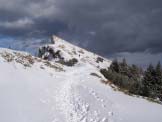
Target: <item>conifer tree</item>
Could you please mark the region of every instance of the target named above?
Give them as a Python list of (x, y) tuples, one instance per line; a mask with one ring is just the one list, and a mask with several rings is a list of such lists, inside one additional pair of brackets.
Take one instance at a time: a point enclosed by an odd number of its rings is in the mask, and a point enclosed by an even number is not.
[(117, 59), (115, 59), (112, 63), (110, 67), (111, 70), (116, 72), (119, 73), (120, 71), (120, 67), (119, 63)]
[(155, 77), (156, 73), (154, 68), (152, 64), (150, 64), (146, 71), (145, 70), (143, 81), (144, 88), (143, 89), (143, 93), (146, 97), (147, 96), (153, 97), (154, 92), (156, 88), (155, 87), (156, 82)]
[(159, 61), (158, 63), (155, 70), (156, 70), (156, 78), (157, 82), (159, 85), (162, 84), (162, 76), (161, 63)]
[(129, 73), (128, 69), (129, 70), (125, 57), (122, 62), (120, 64), (120, 73), (124, 75), (128, 75)]
[(157, 96), (158, 98), (162, 99), (162, 75), (161, 64), (159, 61), (157, 65), (156, 66), (156, 70), (155, 68), (156, 74), (155, 78), (157, 83), (156, 84), (156, 88), (157, 92), (156, 90)]
[(136, 81), (140, 79), (140, 74), (141, 76), (139, 67), (134, 64), (130, 67), (130, 71), (129, 76), (135, 80), (136, 80)]

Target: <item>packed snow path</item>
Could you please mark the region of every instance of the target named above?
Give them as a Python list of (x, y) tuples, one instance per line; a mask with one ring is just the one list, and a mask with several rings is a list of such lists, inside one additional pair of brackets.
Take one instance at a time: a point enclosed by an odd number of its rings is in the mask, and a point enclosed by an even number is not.
[[(94, 71), (96, 69), (91, 68), (87, 65), (88, 66), (79, 66), (72, 70), (72, 68), (67, 69), (67, 73), (65, 75), (65, 81), (60, 84), (60, 88), (58, 90), (59, 92), (57, 93), (56, 100), (58, 104), (58, 107), (64, 116), (64, 121), (71, 122), (106, 122), (111, 121), (113, 122), (111, 118), (112, 118), (113, 114), (112, 107), (112, 103), (113, 102), (109, 101), (110, 103), (106, 105), (105, 100), (101, 98), (99, 94), (93, 90), (93, 88), (85, 86), (87, 81), (86, 78), (89, 78), (89, 80), (92, 80), (89, 73)], [(105, 112), (107, 115), (108, 116), (103, 116), (104, 114)], [(91, 102), (88, 101), (90, 100)]]
[[(57, 103), (57, 107), (61, 113), (60, 114), (62, 115), (61, 119), (57, 118), (54, 122), (63, 122), (61, 121), (70, 122), (130, 122), (130, 121), (134, 122), (145, 121), (150, 122), (148, 121), (153, 122), (156, 120), (162, 120), (162, 118), (160, 114), (161, 111), (162, 113), (162, 106), (154, 103), (150, 103), (145, 100), (128, 96), (122, 93), (113, 91), (110, 87), (100, 83), (99, 80), (102, 80), (101, 79), (90, 75), (90, 73), (94, 72), (96, 69), (90, 65), (81, 65), (83, 66), (78, 66), (71, 68), (66, 68), (67, 72), (65, 74), (65, 78), (58, 88), (59, 93), (58, 91), (56, 98)], [(159, 105), (160, 109), (155, 108), (152, 106), (153, 104), (158, 107)]]

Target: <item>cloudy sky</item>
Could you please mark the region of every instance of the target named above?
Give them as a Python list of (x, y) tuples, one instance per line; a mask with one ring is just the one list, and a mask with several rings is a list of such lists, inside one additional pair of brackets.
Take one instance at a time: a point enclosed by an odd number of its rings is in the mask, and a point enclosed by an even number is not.
[(159, 60), (162, 60), (162, 0), (0, 0), (0, 47), (13, 47), (20, 50), (33, 50), (39, 45), (45, 43), (47, 39), (50, 35), (55, 34), (62, 37), (67, 40), (80, 46), (88, 49), (109, 58), (121, 57), (125, 57), (130, 63), (134, 63), (142, 65), (145, 65), (150, 62), (155, 63)]

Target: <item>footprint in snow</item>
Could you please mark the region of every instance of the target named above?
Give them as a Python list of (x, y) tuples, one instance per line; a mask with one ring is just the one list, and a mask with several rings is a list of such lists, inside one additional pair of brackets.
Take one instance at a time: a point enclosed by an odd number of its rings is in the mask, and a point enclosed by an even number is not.
[(108, 122), (108, 119), (107, 118), (103, 118), (100, 122)]
[(113, 112), (108, 112), (109, 117), (110, 116), (113, 116)]
[(102, 104), (102, 107), (105, 108), (106, 108), (106, 105)]

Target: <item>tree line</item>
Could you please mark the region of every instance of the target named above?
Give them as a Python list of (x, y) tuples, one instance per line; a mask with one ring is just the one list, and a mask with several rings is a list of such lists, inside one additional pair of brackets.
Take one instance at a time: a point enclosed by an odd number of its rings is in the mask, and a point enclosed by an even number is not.
[(162, 68), (160, 62), (158, 62), (156, 66), (152, 66), (154, 65), (150, 64), (145, 71), (140, 67), (136, 65), (128, 65), (125, 59), (123, 59), (120, 63), (118, 60), (114, 60), (108, 69), (101, 69), (100, 71), (108, 80), (110, 82), (114, 84), (120, 88), (125, 90), (129, 93), (137, 95), (139, 95), (155, 99), (160, 99), (158, 100), (162, 101)]

